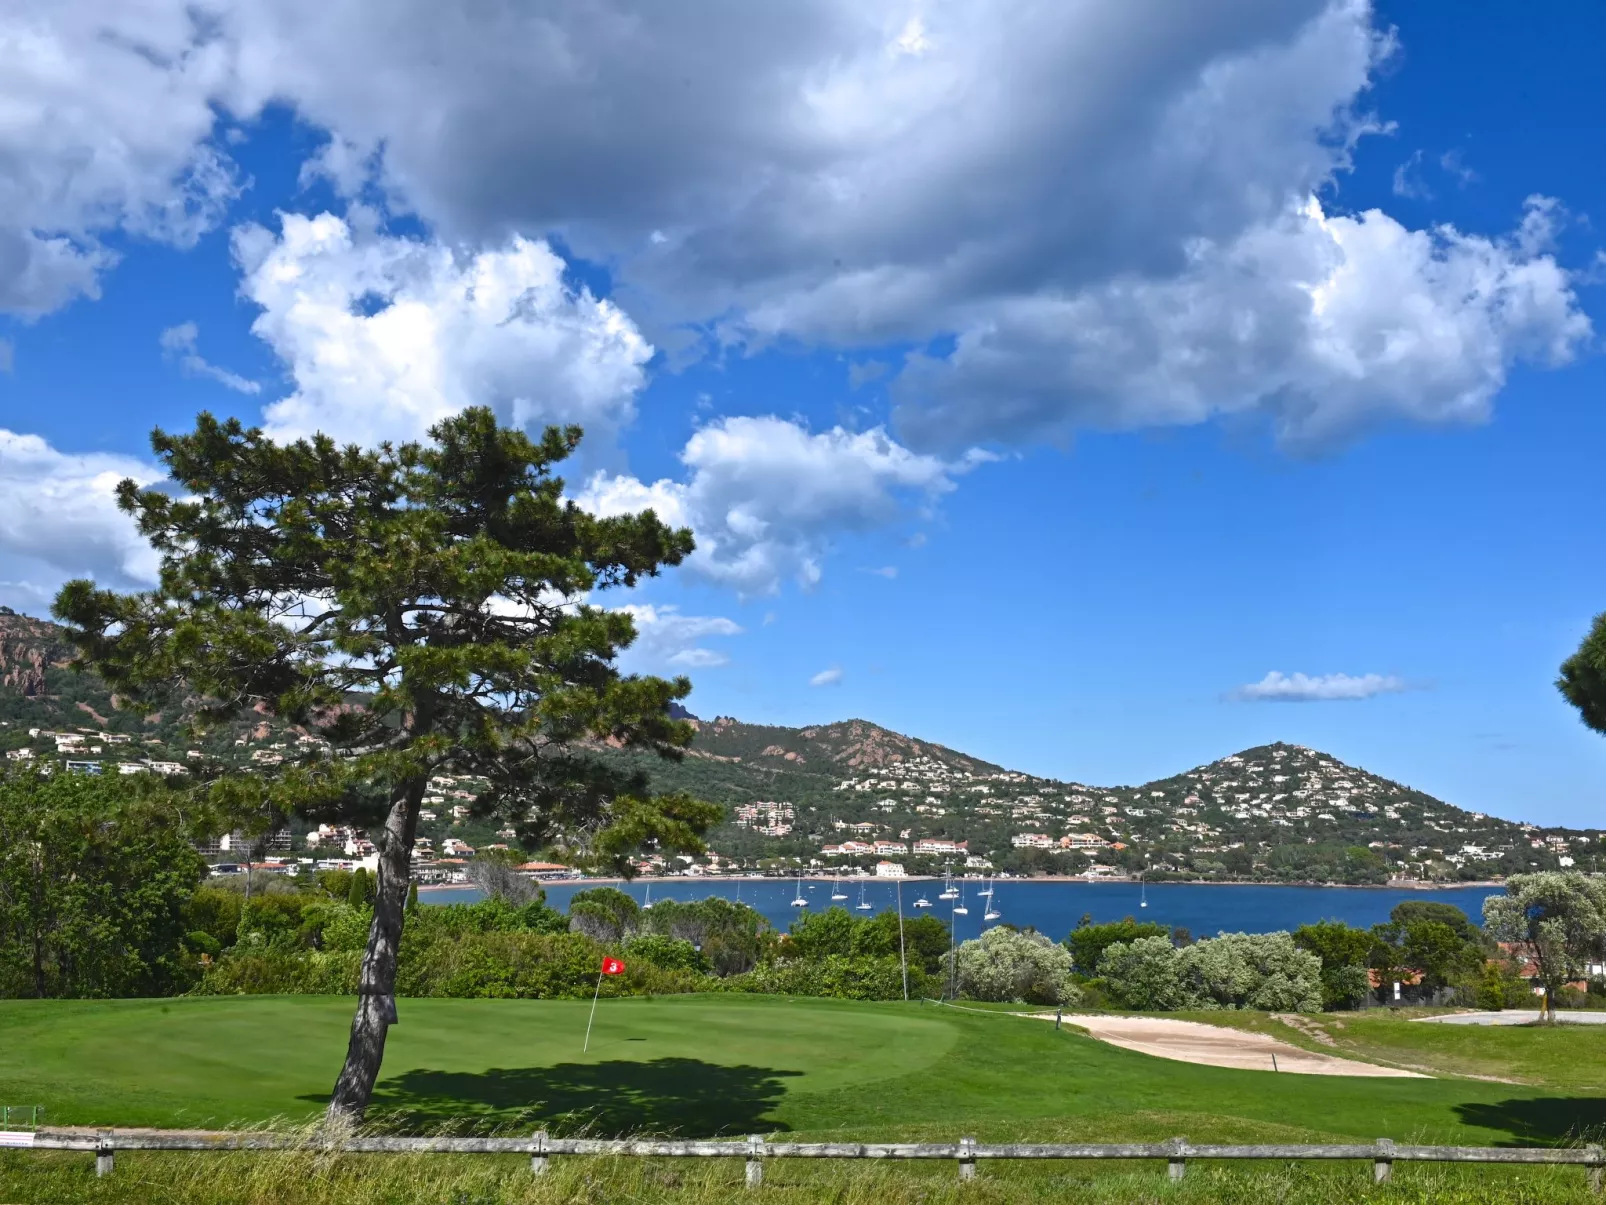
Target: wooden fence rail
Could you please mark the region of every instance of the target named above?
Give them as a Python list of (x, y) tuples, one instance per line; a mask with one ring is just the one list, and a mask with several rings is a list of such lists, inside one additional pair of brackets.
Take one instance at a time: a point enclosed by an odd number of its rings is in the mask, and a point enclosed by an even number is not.
[(966, 1136), (955, 1143), (776, 1143), (757, 1136), (736, 1140), (611, 1140), (551, 1137), (542, 1130), (528, 1137), (435, 1137), (353, 1136), (325, 1139), (313, 1134), (258, 1131), (169, 1131), (146, 1129), (40, 1129), (28, 1131), (0, 1131), (0, 1147), (94, 1152), (98, 1176), (113, 1172), (117, 1151), (315, 1150), (348, 1153), (427, 1153), (528, 1155), (534, 1175), (545, 1174), (553, 1157), (580, 1156), (743, 1159), (750, 1188), (762, 1184), (764, 1162), (773, 1159), (945, 1160), (955, 1162), (961, 1179), (973, 1178), (978, 1162), (993, 1160), (1165, 1160), (1171, 1180), (1181, 1180), (1190, 1160), (1349, 1160), (1372, 1162), (1375, 1182), (1388, 1182), (1395, 1162), (1579, 1165), (1586, 1169), (1590, 1188), (1598, 1193), (1606, 1182), (1606, 1151), (1599, 1145), (1565, 1148), (1503, 1148), (1408, 1145), (1385, 1139), (1363, 1144), (1321, 1145), (1276, 1144), (1246, 1145), (1191, 1144), (1181, 1137), (1158, 1143), (1114, 1144), (987, 1144)]

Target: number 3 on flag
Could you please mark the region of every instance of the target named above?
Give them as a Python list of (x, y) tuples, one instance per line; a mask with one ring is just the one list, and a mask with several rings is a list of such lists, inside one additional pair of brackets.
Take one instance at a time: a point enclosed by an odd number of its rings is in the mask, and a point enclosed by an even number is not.
[(601, 973), (605, 975), (615, 975), (622, 974), (625, 969), (625, 965), (621, 960), (609, 957), (603, 959), (601, 967)]

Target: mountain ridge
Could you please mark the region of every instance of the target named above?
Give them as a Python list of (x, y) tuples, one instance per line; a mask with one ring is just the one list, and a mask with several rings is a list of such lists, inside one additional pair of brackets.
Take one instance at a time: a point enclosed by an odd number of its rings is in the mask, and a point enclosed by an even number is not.
[[(1257, 746), (1136, 786), (1100, 786), (1024, 773), (857, 718), (793, 727), (747, 723), (727, 715), (707, 719), (676, 709), (696, 730), (686, 757), (675, 763), (599, 744), (598, 756), (636, 762), (661, 790), (688, 790), (728, 808), (727, 819), (710, 834), (710, 846), (736, 865), (867, 867), (885, 857), (924, 871), (967, 862), (975, 872), (1116, 874), (1144, 872), (1154, 877), (1367, 883), (1403, 877), (1454, 883), (1546, 868), (1598, 867), (1601, 832), (1511, 821), (1461, 808), (1313, 749), (1285, 743)], [(174, 769), (204, 760), (269, 767), (294, 756), (309, 736), (265, 716), (253, 716), (199, 739), (189, 733), (177, 706), (144, 718), (124, 709), (97, 675), (72, 668), (72, 651), (58, 625), (0, 608), (0, 750), (17, 759), (90, 756), (116, 761), (157, 759)]]

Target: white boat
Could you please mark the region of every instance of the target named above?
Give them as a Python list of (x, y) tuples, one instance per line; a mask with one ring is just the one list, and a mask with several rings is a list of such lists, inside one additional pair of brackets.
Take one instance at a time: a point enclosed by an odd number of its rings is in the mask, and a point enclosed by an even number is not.
[(915, 900), (912, 906), (916, 908), (929, 908), (932, 906), (931, 902), (923, 897), (922, 897)]
[(994, 893), (994, 887), (991, 881), (985, 881), (983, 889), (978, 891), (978, 895), (984, 897), (991, 897)]
[(990, 884), (984, 894), (989, 898), (984, 915), (984, 923), (989, 923), (997, 920), (1002, 916), (997, 906), (993, 887)]
[(960, 893), (954, 888), (951, 875), (945, 877), (944, 890), (939, 894), (938, 898), (945, 901), (954, 899), (958, 897)]
[(859, 900), (855, 906), (856, 910), (872, 910), (873, 906), (869, 903), (865, 897), (865, 884), (861, 882), (861, 888)]
[(791, 907), (799, 907), (806, 908), (809, 904), (803, 893), (803, 889), (801, 877), (798, 878), (797, 885), (797, 895), (791, 903)]
[(642, 910), (650, 910), (653, 906), (651, 899), (650, 888), (650, 883), (646, 887), (645, 901), (642, 906)]
[(952, 914), (956, 916), (964, 915), (968, 915), (968, 909), (964, 903), (962, 888), (958, 893), (958, 902), (952, 907)]
[(831, 897), (831, 901), (840, 901), (848, 898), (846, 893), (842, 892), (841, 887), (840, 875), (833, 882), (833, 889)]

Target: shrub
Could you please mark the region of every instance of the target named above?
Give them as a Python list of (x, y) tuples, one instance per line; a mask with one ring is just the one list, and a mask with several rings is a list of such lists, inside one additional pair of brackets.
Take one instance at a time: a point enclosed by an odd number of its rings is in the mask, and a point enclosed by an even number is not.
[(1014, 931), (996, 927), (960, 945), (953, 957), (958, 989), (969, 998), (985, 1001), (1011, 1001), (1036, 1004), (1069, 1004), (1078, 1002), (1082, 995), (1072, 979), (1072, 953), (1041, 934)]
[(1368, 970), (1365, 966), (1347, 965), (1329, 969), (1324, 965), (1321, 976), (1322, 1006), (1327, 1009), (1354, 1009), (1365, 1003), (1372, 989)]
[(635, 922), (640, 931), (686, 941), (700, 947), (703, 956), (716, 975), (726, 976), (749, 971), (772, 953), (777, 938), (767, 919), (750, 907), (717, 897), (697, 901), (663, 900), (648, 911), (641, 912)]
[(821, 912), (800, 916), (781, 940), (777, 953), (783, 958), (812, 958), (833, 955), (883, 957), (907, 957), (910, 966), (918, 964), (928, 973), (939, 973), (949, 952), (951, 939), (948, 926), (935, 916), (905, 917), (901, 930), (897, 913), (888, 909), (871, 918), (859, 917), (841, 907), (834, 906)]
[(357, 990), (361, 951), (320, 952), (267, 949), (260, 951), (231, 951), (212, 965), (191, 994), (200, 995), (273, 994), (353, 995)]
[(571, 898), (569, 910), (569, 926), (575, 932), (601, 942), (616, 943), (637, 930), (642, 913), (640, 907), (632, 897), (616, 888), (602, 887), (579, 891)]
[(1288, 932), (1265, 934), (1222, 934), (1178, 950), (1167, 939), (1152, 937), (1109, 946), (1098, 968), (1108, 991), (1127, 1008), (1163, 1011), (1182, 1009), (1260, 1009), (1270, 1011), (1317, 1011), (1322, 1003), (1321, 962), (1316, 956), (1297, 947)]
[(1321, 1010), (1321, 962), (1317, 957), (1297, 947), (1287, 932), (1263, 934), (1221, 934), (1178, 951), (1182, 979), (1186, 990), (1206, 1008), (1246, 1008), (1269, 1011), (1313, 1012)]
[(621, 946), (627, 962), (644, 961), (662, 969), (687, 971), (702, 974), (707, 972), (708, 965), (692, 941), (655, 934), (641, 934), (626, 940)]
[(1163, 925), (1147, 922), (1138, 922), (1129, 916), (1118, 922), (1094, 925), (1087, 916), (1066, 939), (1065, 944), (1072, 956), (1076, 970), (1086, 975), (1094, 974), (1105, 951), (1116, 942), (1131, 942), (1141, 938), (1170, 937), (1170, 931)]
[(1378, 940), (1370, 931), (1352, 927), (1338, 920), (1326, 920), (1303, 926), (1293, 931), (1294, 944), (1317, 956), (1321, 960), (1322, 1004), (1327, 1009), (1347, 1009), (1356, 1007), (1363, 1003), (1371, 989), (1367, 968)]
[[(899, 958), (829, 955), (823, 958), (787, 960), (763, 965), (746, 974), (707, 982), (716, 990), (770, 994), (782, 994), (862, 1000), (895, 1000), (904, 998), (902, 967)], [(921, 968), (911, 963), (909, 970), (909, 998), (932, 993), (934, 985)]]
[(1170, 1011), (1192, 1006), (1193, 1002), (1183, 989), (1178, 960), (1178, 952), (1167, 937), (1151, 936), (1113, 944), (1106, 948), (1098, 964), (1099, 975), (1109, 996), (1122, 1007), (1141, 1010)]

